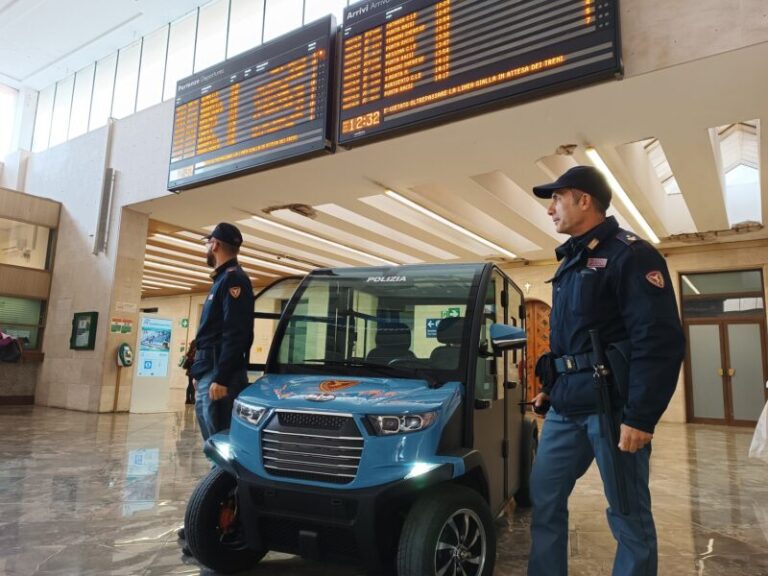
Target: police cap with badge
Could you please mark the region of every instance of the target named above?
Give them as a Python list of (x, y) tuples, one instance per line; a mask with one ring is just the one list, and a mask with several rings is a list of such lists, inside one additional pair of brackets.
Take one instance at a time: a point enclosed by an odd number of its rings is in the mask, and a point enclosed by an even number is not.
[(533, 187), (533, 193), (540, 198), (549, 199), (556, 191), (564, 189), (576, 189), (591, 195), (605, 210), (610, 206), (612, 195), (611, 189), (603, 174), (592, 166), (574, 166), (564, 173), (554, 182)]
[(244, 240), (241, 233), (237, 227), (226, 222), (221, 222), (214, 228), (212, 232), (204, 237), (206, 239), (215, 239), (232, 246), (238, 249)]

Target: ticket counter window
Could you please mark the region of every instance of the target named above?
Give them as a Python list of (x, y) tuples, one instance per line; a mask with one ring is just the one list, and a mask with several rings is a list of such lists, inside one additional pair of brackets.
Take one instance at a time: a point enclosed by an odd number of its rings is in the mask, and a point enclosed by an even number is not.
[(48, 228), (31, 224), (0, 218), (0, 264), (43, 270), (48, 269), (51, 234)]
[(37, 300), (0, 296), (0, 331), (20, 339), (25, 349), (34, 350), (38, 349), (41, 342), (41, 335), (43, 323), (44, 302)]

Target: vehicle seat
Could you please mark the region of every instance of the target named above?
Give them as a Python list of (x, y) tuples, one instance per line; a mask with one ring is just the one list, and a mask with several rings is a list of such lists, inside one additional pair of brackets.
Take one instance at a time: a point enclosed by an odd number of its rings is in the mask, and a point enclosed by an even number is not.
[(460, 317), (443, 318), (438, 324), (436, 334), (438, 342), (442, 344), (433, 350), (430, 355), (430, 364), (434, 367), (442, 369), (456, 369), (459, 363), (464, 324), (464, 318)]
[(411, 342), (411, 331), (407, 325), (399, 322), (378, 323), (375, 339), (376, 347), (371, 350), (366, 357), (366, 361), (382, 364), (386, 364), (392, 360), (397, 359), (415, 359), (415, 354), (410, 350)]

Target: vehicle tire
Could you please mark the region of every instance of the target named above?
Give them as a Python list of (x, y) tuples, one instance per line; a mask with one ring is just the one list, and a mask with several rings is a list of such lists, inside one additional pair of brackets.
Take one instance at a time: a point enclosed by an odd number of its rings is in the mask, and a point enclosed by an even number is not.
[(494, 522), (486, 501), (476, 492), (463, 486), (451, 485), (427, 493), (416, 502), (408, 513), (401, 533), (397, 556), (397, 572), (399, 576), (428, 576), (462, 574), (466, 576), (489, 576), (493, 574), (496, 552), (496, 538)]
[(525, 419), (523, 423), (523, 433), (521, 445), (520, 462), (520, 482), (518, 490), (514, 497), (516, 502), (519, 507), (526, 508), (532, 506), (530, 491), (530, 478), (538, 447), (538, 430), (537, 423), (532, 419)]
[(205, 566), (217, 572), (228, 573), (241, 571), (254, 565), (265, 555), (266, 550), (252, 550), (246, 544), (238, 518), (237, 486), (236, 479), (220, 468), (216, 466), (201, 480), (190, 497), (185, 516), (185, 527), (186, 543), (193, 556)]

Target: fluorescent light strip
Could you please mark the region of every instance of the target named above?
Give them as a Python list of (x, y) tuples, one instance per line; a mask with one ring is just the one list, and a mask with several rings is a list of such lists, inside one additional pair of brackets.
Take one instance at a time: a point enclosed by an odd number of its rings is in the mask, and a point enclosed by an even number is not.
[(160, 282), (150, 280), (145, 278), (142, 281), (143, 284), (149, 286), (160, 286), (160, 287), (177, 289), (186, 290), (190, 290), (193, 288), (189, 286), (185, 286), (177, 284)]
[(299, 269), (263, 261), (242, 254), (238, 255), (238, 260), (242, 262), (246, 262), (251, 264), (257, 266), (293, 274), (305, 275), (308, 271)]
[(198, 272), (193, 270), (189, 270), (170, 265), (152, 261), (144, 260), (144, 266), (147, 267), (156, 268), (181, 274), (183, 275), (199, 277), (210, 279), (210, 275), (202, 272)]
[(204, 244), (178, 238), (160, 233), (155, 233), (151, 238), (160, 242), (169, 243), (191, 249), (205, 254), (207, 250)]
[(701, 293), (690, 280), (686, 275), (682, 276), (684, 282), (688, 285), (688, 286), (695, 294), (700, 295)]
[(213, 281), (209, 277), (208, 279), (185, 277), (181, 278), (178, 274), (153, 269), (151, 270), (145, 270), (144, 272), (145, 278), (149, 274), (153, 275), (156, 279), (165, 281), (200, 284), (209, 284)]
[[(257, 250), (246, 246), (241, 246), (240, 253), (253, 256), (259, 258), (266, 258), (268, 263), (274, 262), (275, 264), (282, 265), (287, 264), (305, 270), (300, 273), (305, 275), (306, 272), (322, 266), (314, 263), (309, 263), (281, 255)], [(176, 234), (189, 238), (203, 237), (202, 233), (197, 235), (191, 232), (185, 231), (180, 231)], [(192, 242), (180, 239), (172, 238), (178, 242), (182, 242), (195, 244)], [(162, 237), (171, 238), (165, 235)]]
[(197, 257), (197, 256), (158, 246), (147, 244), (146, 249), (151, 252), (155, 252), (167, 255), (181, 259), (188, 259), (198, 261), (204, 260), (204, 256)]
[(303, 231), (257, 216), (253, 215), (250, 217), (259, 223), (266, 224), (293, 234), (307, 238), (333, 247), (337, 249), (341, 249), (350, 252), (368, 259), (373, 259), (386, 264), (394, 266), (400, 265), (397, 263), (354, 248), (349, 247)]
[(587, 156), (593, 164), (606, 178), (612, 190), (638, 223), (651, 241), (655, 244), (659, 244), (660, 240), (648, 223), (636, 207), (616, 178), (602, 159), (597, 151), (594, 147), (587, 147), (585, 151)]
[(178, 260), (152, 254), (145, 254), (145, 260), (147, 260), (180, 266), (203, 273), (209, 274), (208, 270), (212, 270), (203, 266), (188, 263), (182, 260)]
[(484, 245), (512, 259), (516, 259), (517, 255), (459, 225), (420, 205), (391, 190), (386, 190), (386, 195), (391, 198), (425, 215), (442, 224), (447, 226)]
[(152, 274), (150, 275), (146, 270), (143, 276), (143, 280), (158, 282), (171, 283), (190, 287), (194, 286), (194, 281), (185, 279), (177, 279), (165, 277), (162, 277), (155, 275), (154, 271), (148, 271)]

